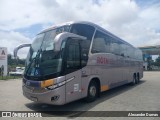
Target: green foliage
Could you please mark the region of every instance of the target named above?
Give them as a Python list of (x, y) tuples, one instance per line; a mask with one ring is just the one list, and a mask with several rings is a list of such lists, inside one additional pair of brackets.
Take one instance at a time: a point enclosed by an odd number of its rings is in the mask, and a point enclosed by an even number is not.
[(16, 59), (13, 59), (11, 55), (12, 54), (8, 54), (8, 65), (15, 65), (24, 66), (25, 64), (25, 59), (18, 59), (20, 58)]
[(11, 55), (12, 54), (8, 54), (8, 65), (12, 65), (10, 66), (15, 65), (19, 65), (24, 66), (25, 64), (25, 59), (18, 59), (20, 58), (16, 59), (13, 59)]
[(0, 80), (4, 80), (13, 79), (23, 78), (20, 76), (0, 76)]
[(154, 65), (156, 66), (160, 66), (160, 54), (157, 59), (155, 61)]
[[(15, 69), (17, 66), (22, 67), (26, 66), (25, 65), (25, 59), (20, 59), (18, 58), (17, 60), (12, 58), (11, 54), (8, 54), (8, 72), (15, 70)], [(20, 78), (23, 76), (2, 76), (0, 73), (0, 80), (14, 79)]]
[(10, 71), (14, 70), (17, 66), (22, 67), (26, 66), (25, 65), (25, 59), (18, 59), (20, 58), (16, 59), (13, 59), (11, 54), (8, 54), (8, 71)]

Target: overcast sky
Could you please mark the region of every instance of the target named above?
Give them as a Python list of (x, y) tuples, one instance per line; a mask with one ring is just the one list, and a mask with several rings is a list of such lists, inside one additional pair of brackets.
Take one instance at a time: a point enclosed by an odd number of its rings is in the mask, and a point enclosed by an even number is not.
[[(64, 22), (80, 20), (93, 22), (99, 25), (121, 38), (128, 42), (137, 47), (141, 46), (154, 45), (160, 44), (160, 0), (0, 0), (0, 47), (8, 47), (8, 53), (13, 54), (13, 50), (17, 45), (25, 43), (31, 43), (34, 36), (43, 29), (49, 26)], [(22, 50), (18, 53), (21, 56), (26, 58), (27, 50)]]

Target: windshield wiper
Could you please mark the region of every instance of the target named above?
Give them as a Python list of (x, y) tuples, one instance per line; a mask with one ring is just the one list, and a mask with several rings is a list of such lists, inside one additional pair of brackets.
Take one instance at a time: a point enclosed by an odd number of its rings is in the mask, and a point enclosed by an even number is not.
[(38, 65), (39, 61), (38, 61), (40, 58), (40, 54), (42, 53), (42, 49), (40, 49), (39, 51), (38, 49), (36, 56), (35, 57), (35, 66), (33, 67), (38, 67), (36, 65)]
[(32, 76), (28, 74), (29, 71), (33, 62), (35, 61), (34, 66), (35, 70), (34, 71), (34, 75), (39, 75), (37, 74), (39, 73), (35, 74), (38, 66), (39, 64), (39, 60), (41, 52), (42, 54), (42, 49), (40, 49), (39, 51), (38, 49), (36, 56), (32, 59), (28, 65), (28, 67), (26, 71), (26, 75), (30, 76)]

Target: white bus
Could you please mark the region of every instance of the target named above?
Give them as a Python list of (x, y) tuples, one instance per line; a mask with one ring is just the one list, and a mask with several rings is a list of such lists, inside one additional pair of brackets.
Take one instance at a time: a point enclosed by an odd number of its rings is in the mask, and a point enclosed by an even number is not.
[(27, 56), (26, 61), (25, 69), (23, 79), (23, 93), (25, 97), (33, 101), (38, 102), (57, 105), (62, 105), (79, 99), (84, 98), (89, 102), (93, 101), (99, 96), (101, 92), (106, 91), (112, 88), (128, 83), (137, 84), (143, 76), (143, 67), (142, 52), (125, 41), (119, 38), (97, 25), (93, 23), (87, 22), (69, 22), (64, 24), (51, 27), (39, 33), (31, 45), (22, 45), (14, 50), (16, 55), (19, 48), (26, 46), (31, 46)]

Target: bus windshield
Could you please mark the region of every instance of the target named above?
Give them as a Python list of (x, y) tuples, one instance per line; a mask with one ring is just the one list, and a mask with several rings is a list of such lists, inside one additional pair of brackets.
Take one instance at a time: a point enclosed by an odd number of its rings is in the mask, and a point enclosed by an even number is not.
[[(59, 74), (61, 70), (62, 60), (62, 56), (63, 48), (59, 51), (54, 51), (54, 39), (56, 36), (57, 35), (62, 32), (68, 32), (69, 30), (69, 26), (65, 26), (61, 27), (54, 29), (53, 30), (38, 34), (32, 44), (30, 48), (29, 52), (27, 56), (25, 68), (26, 68), (24, 74), (25, 77), (35, 80), (40, 80), (52, 77), (56, 77), (56, 74)], [(64, 45), (61, 46), (63, 47)]]

